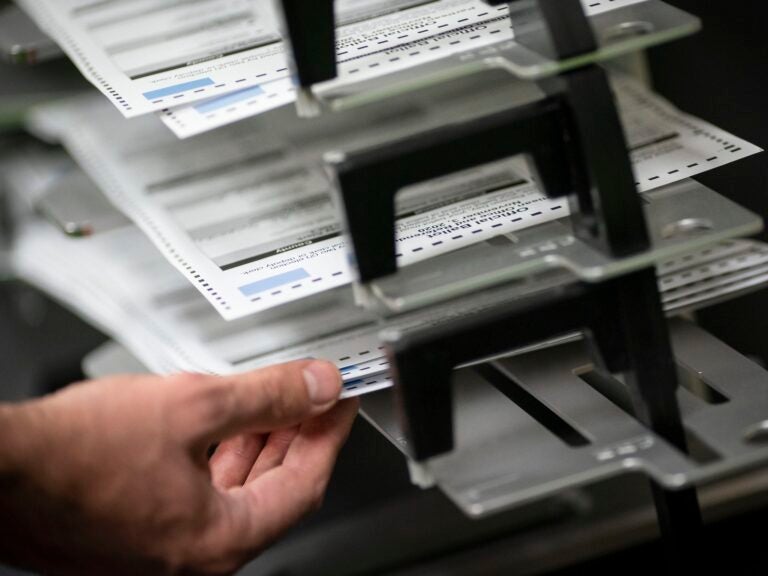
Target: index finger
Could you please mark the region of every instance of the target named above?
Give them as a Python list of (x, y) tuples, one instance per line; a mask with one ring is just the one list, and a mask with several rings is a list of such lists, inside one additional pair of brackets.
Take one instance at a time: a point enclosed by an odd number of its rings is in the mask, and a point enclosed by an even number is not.
[(354, 401), (345, 401), (336, 406), (333, 410), (303, 425), (280, 466), (264, 474), (241, 488), (230, 491), (228, 506), (233, 529), (232, 542), (243, 546), (246, 552), (260, 551), (271, 543), (315, 508), (321, 501), (339, 453), (349, 434), (358, 411), (358, 403)]

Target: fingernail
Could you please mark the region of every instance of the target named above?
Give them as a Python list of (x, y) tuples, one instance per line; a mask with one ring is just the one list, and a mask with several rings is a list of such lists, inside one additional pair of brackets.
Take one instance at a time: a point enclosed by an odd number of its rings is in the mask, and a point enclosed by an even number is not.
[(304, 378), (311, 401), (316, 405), (322, 406), (331, 403), (339, 398), (341, 391), (341, 379), (338, 369), (330, 363), (324, 362), (313, 362), (304, 369)]

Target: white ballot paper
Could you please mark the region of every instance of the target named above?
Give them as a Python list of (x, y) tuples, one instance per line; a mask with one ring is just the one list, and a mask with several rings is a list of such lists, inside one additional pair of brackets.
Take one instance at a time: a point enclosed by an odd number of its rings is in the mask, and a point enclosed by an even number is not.
[[(99, 0), (18, 0), (21, 5), (61, 46), (90, 81), (97, 87), (128, 117), (142, 114), (263, 83), (265, 78), (290, 78), (283, 50), (275, 9), (271, 0), (117, 0), (106, 2)], [(340, 24), (354, 26), (355, 21), (368, 19), (423, 3), (423, 0), (342, 0), (337, 7)]]
[(149, 113), (167, 107), (171, 102), (184, 103), (233, 90), (248, 84), (254, 53), (280, 43), (277, 23), (271, 2), (251, 0), (202, 0), (180, 1), (158, 0), (19, 0), (20, 5), (56, 40), (85, 76), (127, 117)]
[[(266, 110), (293, 99), (293, 88), (286, 51), (278, 30), (277, 15), (271, 0), (18, 0), (21, 5), (57, 41), (83, 73), (127, 118), (220, 96), (225, 99), (204, 104), (194, 112), (208, 114), (220, 107), (227, 109), (246, 100), (256, 109)], [(429, 2), (413, 0), (341, 0), (337, 7), (339, 24), (338, 45), (341, 79), (378, 75), (498, 41), (512, 35), (506, 6), (492, 7), (478, 0), (440, 0)], [(640, 0), (584, 0), (590, 12), (601, 11)]]
[(296, 359), (319, 358), (333, 360), (342, 372), (346, 398), (390, 386), (388, 364), (378, 343), (377, 332), (373, 320), (355, 307), (349, 290), (330, 291), (296, 303), (234, 322), (223, 320), (187, 281), (171, 267), (137, 228), (129, 226), (81, 239), (63, 237), (62, 233), (46, 222), (30, 222), (22, 228), (13, 255), (14, 268), (21, 277), (45, 290), (84, 316), (91, 322), (127, 348), (153, 372), (167, 374), (182, 371), (215, 374), (231, 374)]
[[(322, 358), (335, 362), (343, 375), (345, 398), (389, 387), (388, 363), (377, 337), (383, 326), (353, 304), (349, 287), (327, 291), (287, 305), (227, 323), (185, 279), (175, 270), (137, 227), (117, 218), (109, 219), (113, 224), (86, 238), (72, 238), (31, 214), (43, 199), (62, 194), (72, 203), (73, 213), (93, 214), (93, 186), (62, 152), (29, 147), (0, 163), (0, 169), (19, 224), (11, 255), (15, 272), (74, 310), (130, 350), (151, 371), (164, 374), (187, 371), (217, 374), (231, 374), (293, 359)], [(659, 285), (667, 312), (691, 309), (764, 286), (768, 279), (768, 246), (750, 241), (724, 241), (659, 265)], [(388, 320), (390, 328), (436, 325), (458, 315), (479, 312), (510, 298), (503, 289), (495, 295), (464, 302), (453, 302)], [(74, 194), (67, 191), (74, 181), (84, 188)]]
[[(378, 341), (379, 326), (351, 305), (352, 297), (347, 288), (323, 293), (296, 303), (233, 322), (225, 322), (190, 285), (175, 271), (136, 227), (127, 226), (82, 239), (67, 238), (46, 222), (29, 220), (22, 228), (12, 251), (14, 269), (20, 277), (42, 289), (77, 312), (121, 344), (154, 373), (194, 372), (224, 375), (251, 370), (271, 364), (312, 357), (330, 359), (340, 368), (344, 382), (344, 398), (369, 393), (391, 386), (388, 363)], [(768, 246), (746, 241), (728, 241), (662, 265), (660, 282), (666, 311), (683, 310), (762, 286), (768, 281)], [(417, 314), (402, 325), (425, 324), (438, 320), (427, 314)]]
[[(257, 129), (251, 121), (180, 143), (149, 120), (127, 122), (97, 101), (88, 100), (41, 110), (32, 123), (38, 131), (59, 137), (70, 152), (119, 209), (124, 211), (227, 320), (239, 318), (349, 284), (353, 278), (349, 250), (341, 231), (327, 177), (319, 166), (322, 138), (297, 133), (284, 139)], [(401, 193), (396, 244), (401, 266), (568, 215), (567, 201), (546, 199), (518, 161), (506, 161), (434, 181)], [(623, 76), (614, 82), (630, 146), (639, 191), (647, 191), (757, 153), (760, 149), (707, 123), (684, 114)], [(357, 134), (344, 132), (344, 143), (366, 142), (365, 126)], [(387, 123), (379, 124), (377, 135), (387, 133)]]

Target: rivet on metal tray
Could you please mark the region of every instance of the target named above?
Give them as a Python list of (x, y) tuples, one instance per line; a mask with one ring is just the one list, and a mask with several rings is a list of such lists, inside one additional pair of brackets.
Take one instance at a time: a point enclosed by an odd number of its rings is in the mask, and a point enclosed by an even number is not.
[(755, 445), (768, 445), (768, 420), (765, 420), (757, 424), (748, 428), (744, 435), (745, 442)]
[(602, 34), (604, 41), (614, 41), (634, 36), (643, 36), (651, 33), (655, 31), (655, 27), (653, 23), (646, 21), (629, 21), (607, 28)]
[(711, 220), (700, 218), (686, 218), (663, 227), (662, 236), (666, 239), (684, 238), (699, 233), (710, 231), (714, 229), (714, 225)]

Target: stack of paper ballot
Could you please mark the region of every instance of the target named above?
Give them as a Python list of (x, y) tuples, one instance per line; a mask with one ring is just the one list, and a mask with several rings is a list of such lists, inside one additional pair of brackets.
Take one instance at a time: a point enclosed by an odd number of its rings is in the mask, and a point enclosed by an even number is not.
[[(94, 0), (17, 0), (49, 35), (55, 38), (81, 71), (128, 118), (156, 111), (179, 136), (197, 134), (295, 101), (295, 92), (272, 0), (200, 0), (176, 2), (165, 0), (100, 1)], [(337, 17), (340, 22), (337, 51), (340, 70), (338, 84), (376, 77), (513, 38), (506, 5), (492, 7), (478, 0), (336, 0)], [(632, 4), (641, 0), (585, 1), (585, 7), (591, 15)]]
[[(79, 173), (83, 188), (94, 187), (126, 217), (86, 238), (67, 238), (51, 223), (26, 215), (13, 255), (16, 272), (83, 314), (157, 372), (194, 371), (225, 374), (292, 359), (322, 357), (338, 363), (350, 396), (391, 385), (375, 318), (354, 305), (350, 284), (355, 275), (323, 157), (328, 151), (363, 147), (504, 108), (526, 93), (513, 81), (474, 90), (469, 108), (459, 88), (366, 108), (307, 121), (297, 119), (292, 104), (295, 94), (271, 2), (255, 0), (140, 0), (105, 2), (93, 0), (19, 0), (19, 4), (52, 36), (105, 97), (94, 92), (36, 109), (29, 118), (29, 130), (46, 141), (61, 144), (68, 154), (37, 151), (22, 154), (8, 166), (12, 188), (38, 209), (41, 196), (55, 194), (63, 179)], [(398, 203), (397, 244), (400, 264), (404, 266), (568, 215), (567, 202), (545, 198), (521, 159), (514, 158), (419, 185), (404, 192)], [(506, 9), (471, 0), (344, 0), (340, 3), (339, 86), (512, 38)], [(616, 74), (612, 80), (631, 152), (639, 192), (648, 192), (759, 152), (758, 148), (699, 119), (686, 115), (630, 78)], [(694, 307), (768, 282), (768, 250), (753, 242), (729, 242), (662, 266), (660, 287), (669, 312)], [(451, 307), (414, 314), (392, 322), (428, 323)], [(588, 3), (592, 12), (623, 6), (640, 0)]]

